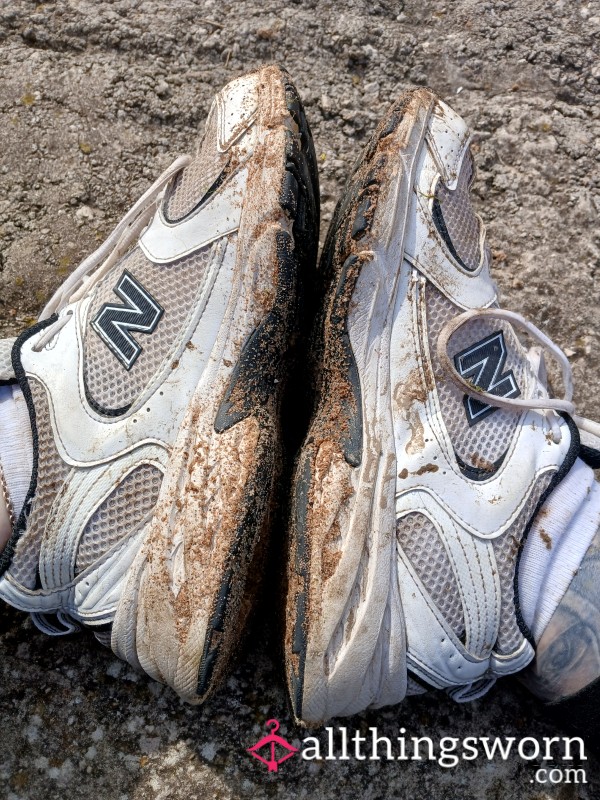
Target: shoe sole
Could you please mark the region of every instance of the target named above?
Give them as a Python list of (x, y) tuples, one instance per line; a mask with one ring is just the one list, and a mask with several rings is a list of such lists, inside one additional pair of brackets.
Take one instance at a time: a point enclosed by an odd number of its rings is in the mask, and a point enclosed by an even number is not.
[(231, 326), (221, 325), (227, 340), (214, 349), (228, 355), (219, 367), (210, 396), (198, 394), (192, 403), (177, 441), (150, 532), (132, 569), (120, 614), (134, 622), (118, 626), (125, 632), (116, 648), (121, 656), (138, 664), (157, 680), (175, 674), (169, 682), (186, 702), (203, 703), (218, 686), (239, 646), (258, 585), (267, 545), (281, 459), (280, 403), (289, 372), (289, 352), (297, 332), (304, 283), (312, 282), (318, 241), (319, 199), (315, 154), (306, 118), (298, 95), (287, 74), (274, 66), (260, 70), (258, 124), (265, 136), (252, 157), (237, 243), (235, 304), (227, 308)]
[[(433, 103), (432, 94), (424, 89), (403, 95), (387, 112), (354, 168), (331, 223), (320, 266), (323, 302), (312, 339), (317, 400), (309, 431), (298, 458), (293, 486), (285, 643), (287, 685), (294, 715), (298, 721), (316, 724), (337, 715), (349, 715), (372, 705), (384, 705), (404, 695), (406, 687), (406, 647), (400, 598), (390, 574), (390, 538), (395, 530), (394, 500), (397, 470), (389, 386), (389, 345), (391, 321), (403, 252), (403, 239), (415, 167)], [(364, 328), (362, 341), (369, 343), (359, 352), (353, 352), (348, 325), (351, 314)], [(366, 677), (375, 660), (385, 658), (385, 667), (381, 665), (372, 687)], [(394, 603), (395, 613), (384, 620), (388, 603)], [(387, 631), (379, 640), (380, 629)]]

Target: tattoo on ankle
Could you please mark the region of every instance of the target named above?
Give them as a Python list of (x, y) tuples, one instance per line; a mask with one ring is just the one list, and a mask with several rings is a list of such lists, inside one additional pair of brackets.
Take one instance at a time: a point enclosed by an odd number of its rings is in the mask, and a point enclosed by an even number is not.
[(600, 534), (599, 530), (539, 641), (534, 662), (520, 677), (531, 691), (545, 701), (557, 702), (578, 692), (600, 676)]

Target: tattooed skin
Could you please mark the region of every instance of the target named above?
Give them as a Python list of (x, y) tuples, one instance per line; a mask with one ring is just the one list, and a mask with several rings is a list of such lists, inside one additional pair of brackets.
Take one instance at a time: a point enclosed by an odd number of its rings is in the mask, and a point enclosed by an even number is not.
[(545, 701), (557, 701), (575, 694), (600, 676), (600, 530), (596, 535), (568, 589), (554, 613), (537, 646), (535, 659), (532, 664), (520, 677), (531, 691)]

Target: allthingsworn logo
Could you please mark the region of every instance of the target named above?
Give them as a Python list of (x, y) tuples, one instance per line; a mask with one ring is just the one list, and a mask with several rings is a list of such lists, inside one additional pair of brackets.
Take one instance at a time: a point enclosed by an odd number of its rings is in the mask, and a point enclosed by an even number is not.
[[(420, 767), (428, 763), (449, 770), (459, 768), (469, 761), (486, 761), (492, 769), (498, 763), (519, 759), (534, 767), (528, 782), (533, 784), (588, 783), (584, 764), (588, 759), (585, 753), (585, 742), (579, 737), (544, 737), (540, 740), (532, 736), (517, 737), (481, 736), (444, 736), (436, 740), (427, 735), (409, 736), (405, 727), (401, 727), (394, 732), (400, 735), (381, 735), (377, 726), (353, 730), (344, 726), (336, 728), (329, 726), (292, 745), (277, 733), (280, 726), (276, 719), (269, 719), (266, 724), (271, 732), (246, 751), (268, 769), (268, 773), (278, 773), (280, 766), (295, 756), (306, 762), (369, 762), (371, 767), (379, 766), (382, 761), (393, 762), (403, 767), (417, 761)], [(300, 774), (296, 763), (295, 774)]]
[(92, 327), (127, 370), (131, 368), (143, 349), (132, 336), (132, 332), (150, 334), (155, 330), (165, 310), (157, 302), (129, 272), (124, 271), (113, 291), (123, 300), (126, 305), (104, 304), (92, 322)]
[[(512, 371), (503, 372), (507, 354), (507, 349), (502, 331), (497, 331), (454, 356), (454, 360), (457, 371), (465, 379), (484, 391), (500, 397), (513, 398), (520, 395), (520, 390), (517, 384)], [(469, 425), (473, 426), (499, 409), (465, 394), (463, 401)]]
[(246, 749), (255, 758), (267, 766), (269, 772), (277, 772), (280, 765), (298, 752), (298, 748), (294, 747), (282, 737), (277, 734), (280, 724), (277, 719), (271, 719), (267, 721), (266, 726), (270, 729), (270, 733), (265, 736), (252, 747)]

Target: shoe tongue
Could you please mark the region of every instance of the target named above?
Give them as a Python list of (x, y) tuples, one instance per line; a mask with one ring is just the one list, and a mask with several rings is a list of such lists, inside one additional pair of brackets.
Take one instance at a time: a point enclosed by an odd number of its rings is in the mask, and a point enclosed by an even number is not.
[[(505, 454), (521, 418), (519, 414), (493, 407), (476, 398), (468, 397), (452, 382), (442, 367), (437, 356), (437, 341), (443, 326), (464, 311), (453, 303), (432, 284), (428, 284), (426, 294), (428, 331), (442, 414), (459, 462), (473, 479), (484, 479), (495, 471)], [(503, 321), (483, 317), (468, 321), (453, 334), (448, 344), (448, 353), (462, 377), (487, 392), (509, 398), (528, 397), (544, 378), (536, 375), (536, 365), (530, 362), (511, 325)], [(489, 264), (489, 252), (484, 243), (482, 224), (471, 203), (470, 188), (474, 173), (474, 162), (469, 150), (463, 160), (455, 187), (452, 191), (440, 180), (436, 187), (432, 210), (433, 220), (452, 257), (467, 271), (477, 270), (483, 262)]]
[(0, 339), (0, 381), (11, 381), (15, 380), (15, 375), (12, 360), (12, 351), (15, 340), (14, 338), (12, 339)]
[(198, 146), (195, 158), (175, 179), (167, 191), (164, 207), (165, 215), (170, 222), (177, 222), (191, 212), (203, 199), (217, 180), (228, 160), (228, 154), (220, 151), (218, 147), (218, 117), (217, 106), (214, 105), (206, 122), (204, 134)]
[[(468, 397), (452, 382), (439, 361), (437, 354), (437, 340), (444, 325), (462, 311), (430, 283), (426, 293), (428, 330), (442, 416), (459, 462), (470, 468), (469, 473), (473, 479), (483, 479), (493, 473), (502, 460), (521, 420), (521, 414), (489, 406), (483, 401)], [(538, 383), (531, 364), (510, 325), (506, 322), (484, 317), (468, 321), (449, 339), (448, 351), (458, 371), (467, 379), (486, 391), (506, 397), (530, 397)]]

